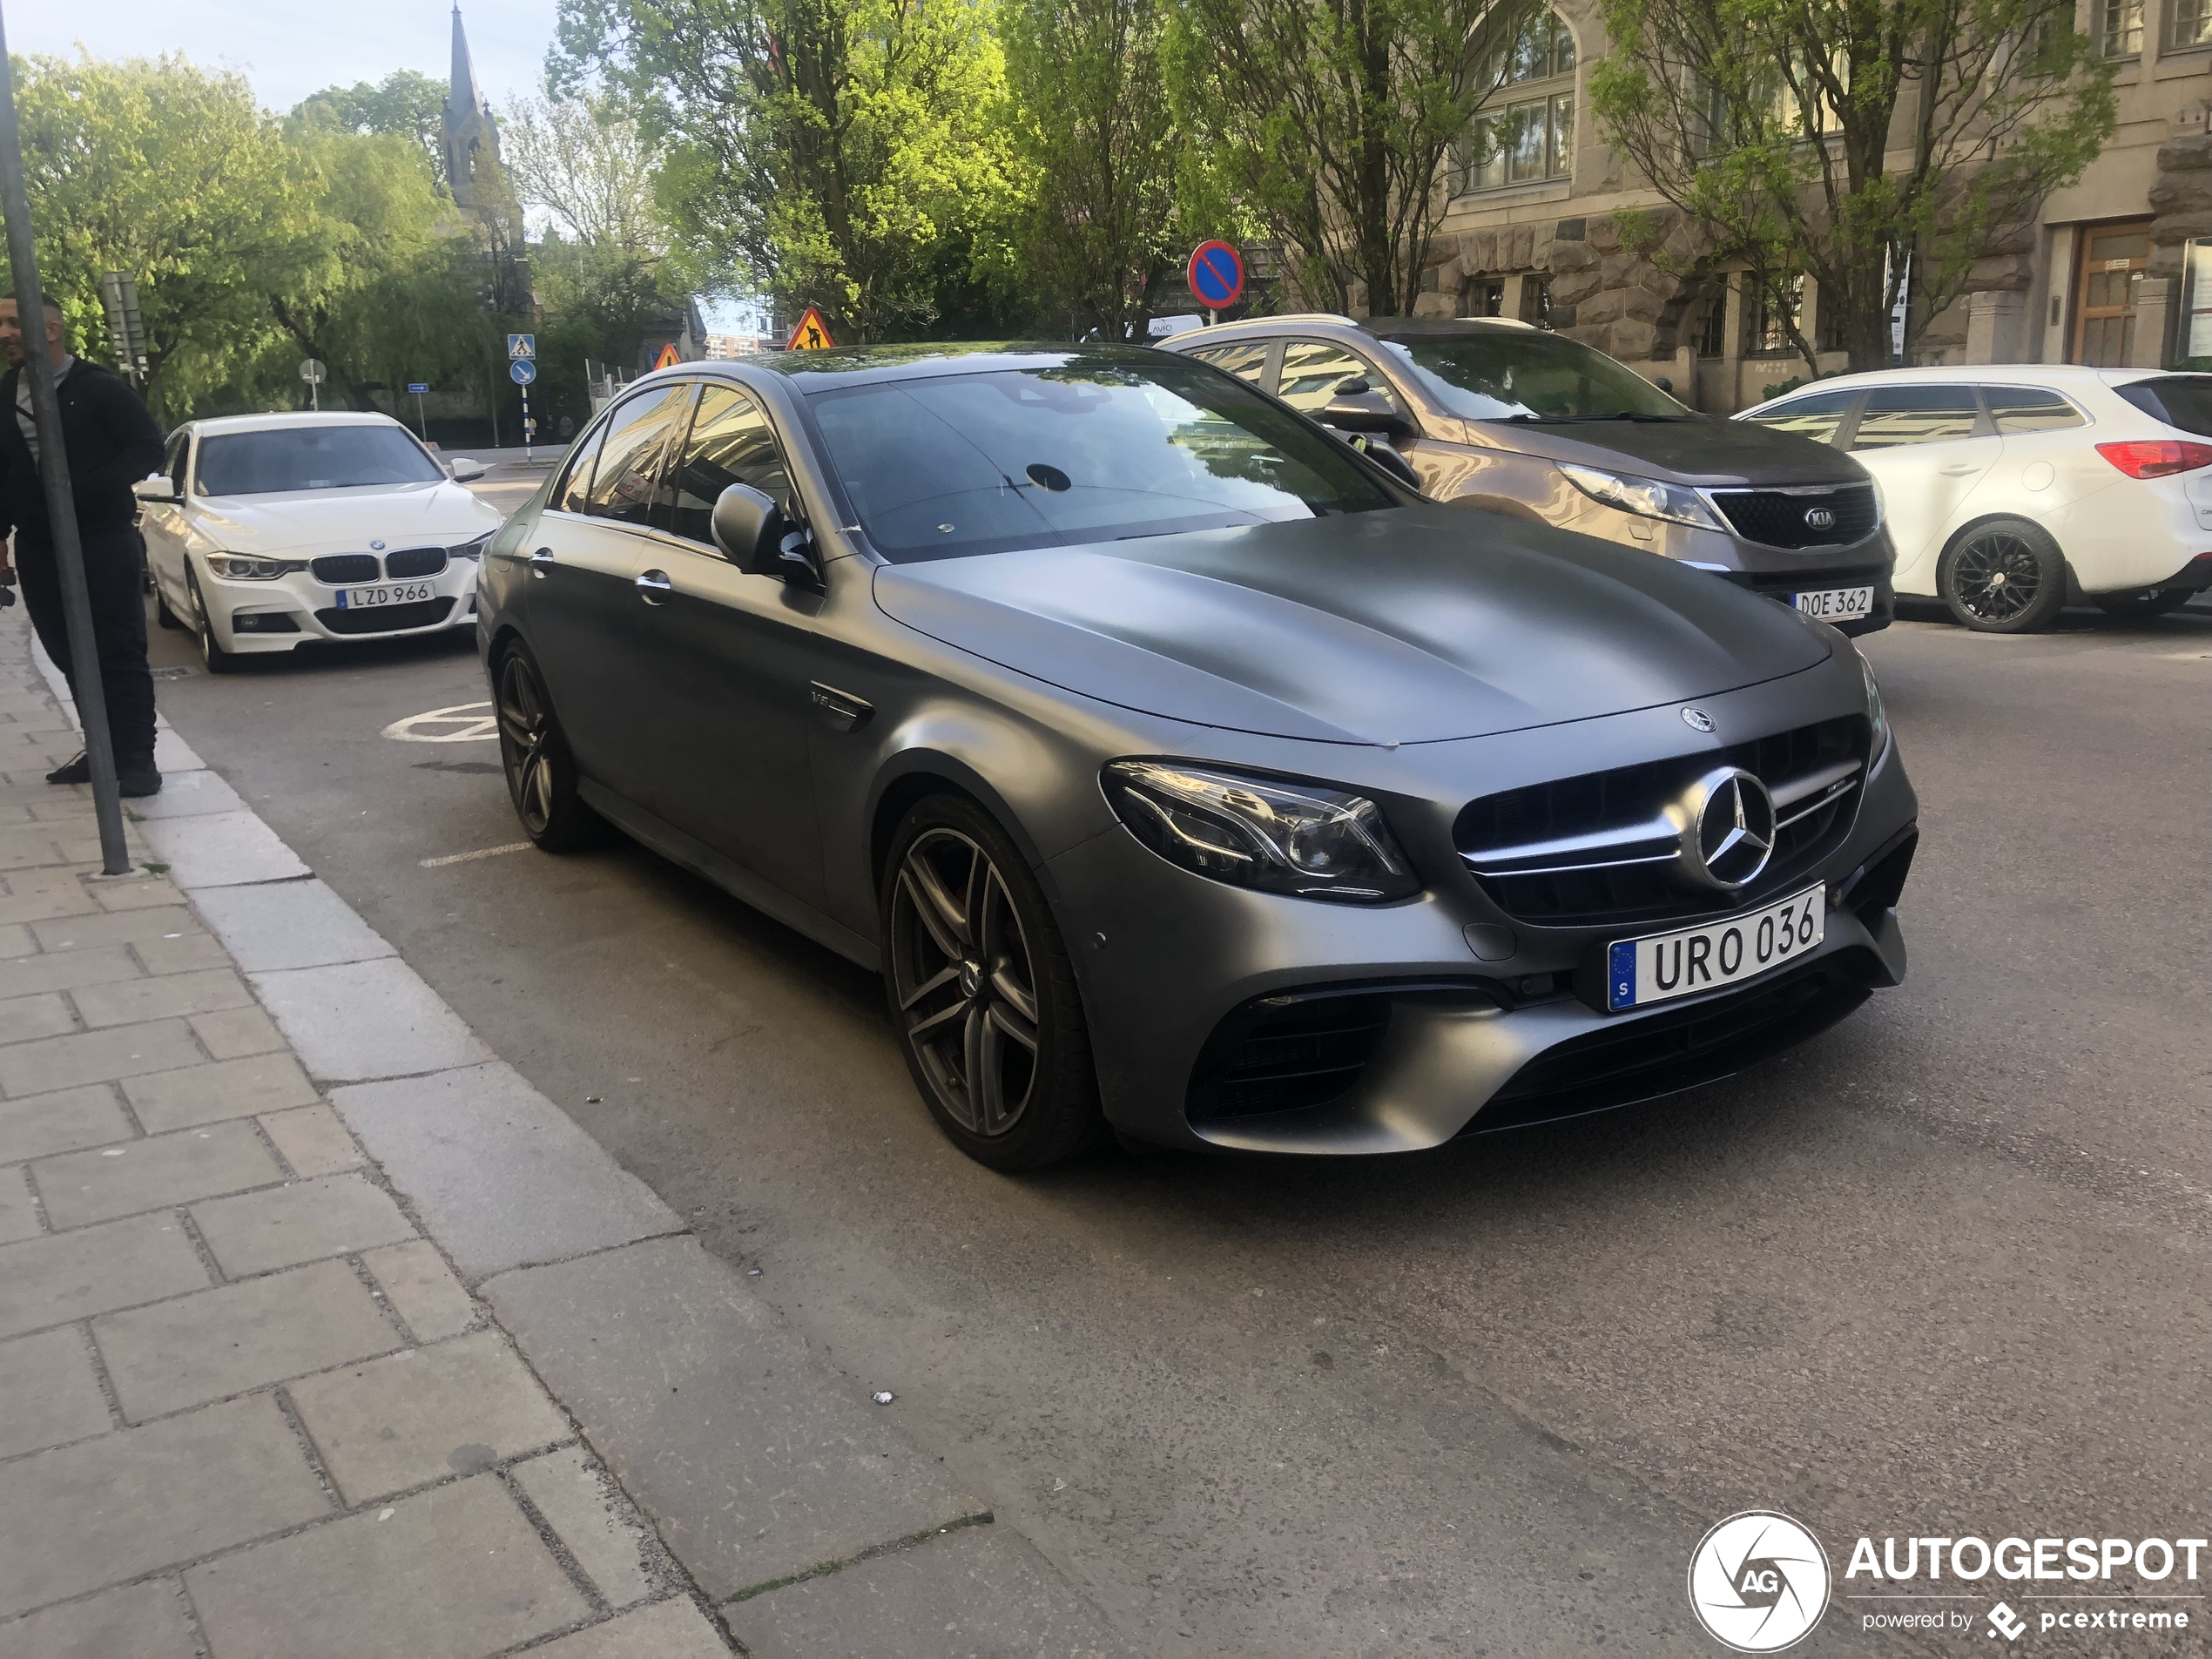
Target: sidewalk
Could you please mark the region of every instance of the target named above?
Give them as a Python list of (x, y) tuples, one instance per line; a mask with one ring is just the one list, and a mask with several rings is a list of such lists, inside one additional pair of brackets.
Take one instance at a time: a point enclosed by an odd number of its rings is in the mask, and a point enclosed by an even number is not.
[(1101, 1616), (1024, 1539), (993, 1519), (852, 1379), (822, 1363), (650, 1192), (480, 1041), (172, 732), (162, 732), (163, 794), (132, 806), (134, 875), (100, 877), (89, 792), (42, 782), (78, 745), (13, 614), (0, 616), (0, 1659), (472, 1659), (523, 1651), (553, 1659), (698, 1659), (699, 1656), (1123, 1655)]

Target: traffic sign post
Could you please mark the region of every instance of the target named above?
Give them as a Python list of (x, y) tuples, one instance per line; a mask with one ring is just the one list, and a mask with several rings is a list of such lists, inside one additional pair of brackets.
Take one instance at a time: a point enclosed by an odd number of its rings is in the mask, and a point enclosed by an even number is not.
[(509, 358), (516, 360), (535, 360), (535, 334), (510, 334), (507, 335)]
[(415, 397), (418, 406), (418, 425), (419, 434), (427, 444), (427, 424), (423, 412), (422, 398), (429, 389), (428, 383), (412, 382), (407, 386), (408, 392)]
[(327, 367), (320, 361), (311, 358), (302, 361), (298, 370), (300, 378), (310, 387), (312, 408), (319, 413), (319, 387), (327, 377)]
[(817, 308), (810, 305), (806, 310), (787, 341), (786, 350), (826, 350), (833, 348), (833, 341)]
[[(533, 459), (532, 446), (534, 426), (529, 415), (528, 388), (536, 377), (536, 363), (530, 356), (516, 355), (510, 363), (509, 376), (521, 389), (523, 428), (526, 462)], [(519, 341), (534, 345), (532, 335), (510, 336), (510, 343)]]
[(1188, 284), (1195, 297), (1208, 309), (1210, 323), (1218, 321), (1217, 311), (1232, 307), (1242, 298), (1245, 285), (1245, 266), (1239, 251), (1226, 241), (1212, 239), (1201, 243), (1192, 253), (1186, 272)]

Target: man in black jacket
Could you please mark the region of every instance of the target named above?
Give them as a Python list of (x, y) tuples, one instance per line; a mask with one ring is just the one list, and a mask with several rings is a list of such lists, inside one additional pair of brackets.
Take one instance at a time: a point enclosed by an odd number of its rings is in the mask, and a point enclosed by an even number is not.
[[(160, 469), (164, 447), (161, 431), (132, 388), (116, 375), (68, 354), (64, 317), (48, 297), (39, 332), (57, 377), (62, 428), (90, 597), (95, 641), (121, 794), (144, 797), (158, 792), (162, 781), (154, 760), (155, 710), (141, 583), (142, 556), (132, 484)], [(0, 297), (0, 351), (10, 367), (0, 381), (0, 535), (13, 530), (16, 568), (27, 608), (41, 643), (75, 689), (77, 665), (72, 662), (43, 482), (25, 362), (26, 331), (14, 297)], [(89, 761), (82, 755), (47, 776), (51, 784), (89, 782)]]

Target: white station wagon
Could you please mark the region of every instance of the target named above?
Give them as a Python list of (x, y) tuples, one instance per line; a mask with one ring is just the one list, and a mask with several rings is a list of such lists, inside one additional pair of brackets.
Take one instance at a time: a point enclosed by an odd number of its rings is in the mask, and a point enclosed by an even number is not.
[(504, 516), (458, 482), (482, 475), (482, 464), (456, 457), (448, 472), (402, 424), (380, 414), (295, 413), (190, 421), (171, 435), (162, 472), (136, 485), (160, 623), (195, 631), (209, 671), (229, 671), (239, 655), (291, 651), (307, 641), (344, 641), (473, 626), (477, 557)]
[(2070, 599), (2087, 599), (2114, 616), (2141, 619), (2175, 609), (2212, 585), (2212, 375), (2063, 365), (1989, 365), (1877, 372), (1835, 377), (1743, 412), (1735, 418), (1797, 433), (1848, 450), (1878, 481), (1896, 552), (1895, 591), (1941, 597), (1961, 623), (1982, 631), (2023, 632), (2046, 626)]

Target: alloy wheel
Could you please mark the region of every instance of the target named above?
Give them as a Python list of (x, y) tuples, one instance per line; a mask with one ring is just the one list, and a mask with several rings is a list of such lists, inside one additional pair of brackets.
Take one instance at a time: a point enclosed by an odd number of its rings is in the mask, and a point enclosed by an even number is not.
[(544, 834), (551, 820), (554, 807), (551, 758), (547, 750), (552, 728), (545, 699), (529, 664), (517, 653), (509, 655), (502, 668), (496, 715), (502, 759), (510, 793), (526, 829), (534, 838)]
[(1977, 536), (1959, 548), (1955, 556), (1953, 584), (1959, 605), (1982, 622), (2002, 623), (2017, 618), (2034, 605), (2041, 591), (2044, 573), (2036, 550), (2022, 536), (1998, 530)]
[(1038, 1077), (1038, 1002), (1035, 968), (1028, 941), (1004, 879), (980, 844), (957, 830), (939, 826), (913, 841), (899, 867), (892, 901), (891, 974), (893, 993), (905, 1034), (944, 1110), (968, 1131), (988, 1139), (1010, 1132), (1029, 1105)]

